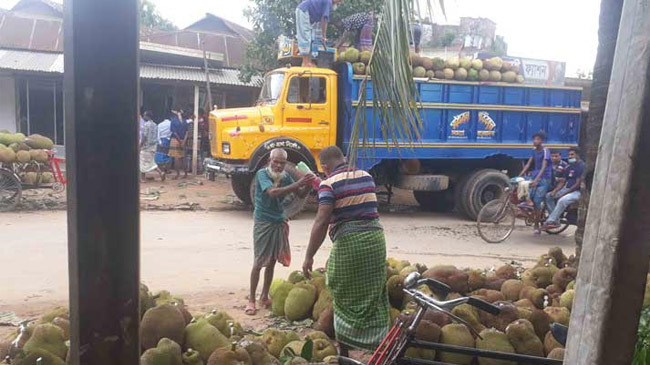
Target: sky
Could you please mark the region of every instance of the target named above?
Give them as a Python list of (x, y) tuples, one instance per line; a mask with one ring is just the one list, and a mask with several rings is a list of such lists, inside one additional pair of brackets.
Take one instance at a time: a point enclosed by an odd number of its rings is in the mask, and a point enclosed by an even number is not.
[[(460, 16), (489, 18), (497, 23), (497, 34), (504, 36), (508, 46), (508, 54), (513, 56), (561, 61), (567, 62), (567, 73), (572, 76), (577, 70), (590, 71), (593, 67), (596, 55), (599, 6), (600, 0), (445, 0), (446, 19), (437, 7), (437, 13), (435, 20), (440, 23), (458, 24)], [(182, 28), (203, 17), (206, 12), (216, 14), (241, 25), (250, 26), (242, 11), (250, 5), (249, 0), (152, 0), (157, 6), (159, 12), (178, 26)], [(0, 8), (11, 8), (18, 0), (0, 0)], [(436, 4), (437, 0), (430, 0)]]

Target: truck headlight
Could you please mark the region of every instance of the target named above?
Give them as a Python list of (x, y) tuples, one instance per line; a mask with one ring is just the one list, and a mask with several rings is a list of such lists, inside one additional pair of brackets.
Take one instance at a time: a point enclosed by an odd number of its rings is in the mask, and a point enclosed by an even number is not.
[(228, 142), (223, 142), (222, 145), (222, 153), (226, 154), (230, 154), (230, 143)]

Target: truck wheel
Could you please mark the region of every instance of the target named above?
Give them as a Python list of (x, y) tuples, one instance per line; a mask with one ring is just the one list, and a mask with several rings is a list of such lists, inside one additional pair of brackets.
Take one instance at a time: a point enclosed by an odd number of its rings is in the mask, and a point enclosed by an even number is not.
[(463, 191), (471, 174), (471, 173), (460, 176), (452, 185), (454, 205), (454, 210), (461, 215), (465, 216), (467, 215), (465, 205), (465, 201)]
[(427, 191), (413, 191), (414, 197), (422, 209), (426, 211), (439, 212), (448, 212), (452, 210), (454, 206), (453, 198), (453, 194), (449, 189), (444, 191), (433, 192)]
[(251, 196), (250, 192), (251, 187), (251, 183), (253, 179), (253, 175), (240, 173), (232, 175), (231, 179), (231, 183), (232, 189), (235, 194), (241, 201), (247, 205), (251, 205)]
[[(299, 215), (303, 210), (309, 196), (308, 194), (305, 198), (301, 198), (293, 193), (286, 196), (285, 197), (282, 202), (286, 218), (293, 219)], [(300, 177), (295, 167), (295, 164), (291, 162), (287, 162), (285, 169), (286, 172), (289, 173), (294, 180), (298, 180)], [(249, 199), (252, 203), (251, 205), (254, 209), (254, 197), (256, 185), (255, 179), (251, 179), (249, 193)]]
[(423, 191), (434, 192), (443, 191), (447, 189), (449, 185), (449, 178), (445, 175), (401, 175), (396, 185), (395, 186), (401, 189), (416, 191)]
[(485, 169), (477, 171), (471, 175), (464, 188), (462, 199), (464, 200), (465, 214), (469, 219), (476, 220), (478, 214), (483, 206), (490, 201), (501, 198), (504, 193), (504, 188), (509, 185), (509, 179), (507, 175), (495, 169)]

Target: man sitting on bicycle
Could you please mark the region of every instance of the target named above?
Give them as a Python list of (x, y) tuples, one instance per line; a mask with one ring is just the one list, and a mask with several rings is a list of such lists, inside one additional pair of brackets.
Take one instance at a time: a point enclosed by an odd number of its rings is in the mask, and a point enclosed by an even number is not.
[(522, 205), (535, 209), (534, 215), (535, 219), (535, 234), (541, 234), (539, 227), (540, 211), (541, 204), (545, 197), (550, 187), (552, 176), (552, 163), (549, 149), (544, 148), (543, 144), (546, 139), (546, 134), (540, 131), (533, 135), (533, 142), (534, 148), (527, 163), (519, 176), (525, 176), (533, 166), (533, 170), (531, 175), (533, 178), (530, 185), (529, 199)]
[(544, 229), (549, 229), (558, 228), (560, 219), (567, 207), (579, 200), (581, 195), (580, 188), (582, 182), (585, 165), (580, 156), (580, 151), (576, 148), (569, 149), (569, 164), (564, 173), (565, 176), (564, 183), (559, 189), (556, 189), (547, 195), (546, 204), (551, 213), (544, 225)]

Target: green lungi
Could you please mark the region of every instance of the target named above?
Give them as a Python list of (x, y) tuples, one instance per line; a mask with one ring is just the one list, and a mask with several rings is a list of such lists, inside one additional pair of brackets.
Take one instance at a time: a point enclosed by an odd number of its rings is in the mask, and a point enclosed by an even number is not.
[(374, 350), (386, 335), (389, 329), (390, 319), (388, 297), (385, 284), (386, 280), (386, 244), (383, 230), (377, 219), (372, 221), (357, 221), (338, 224), (332, 240), (334, 244), (330, 254), (327, 270), (327, 281), (333, 297), (334, 319), (334, 324), (337, 341), (356, 348)]
[(258, 267), (266, 267), (275, 263), (276, 261), (285, 266), (289, 266), (291, 261), (291, 255), (288, 237), (289, 237), (289, 227), (287, 222), (268, 222), (256, 220), (254, 224), (254, 264)]

